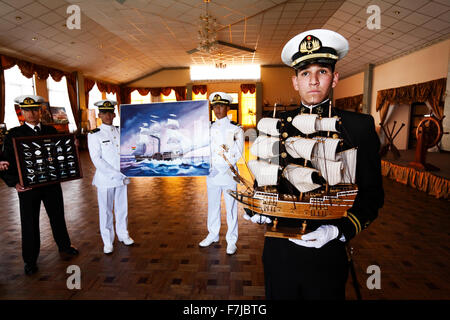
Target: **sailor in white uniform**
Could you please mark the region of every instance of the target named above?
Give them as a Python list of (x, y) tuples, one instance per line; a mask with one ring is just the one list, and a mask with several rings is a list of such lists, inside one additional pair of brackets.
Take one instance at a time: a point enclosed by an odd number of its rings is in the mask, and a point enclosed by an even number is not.
[(127, 196), (127, 185), (130, 179), (120, 172), (120, 130), (111, 124), (115, 116), (114, 111), (114, 107), (118, 102), (110, 100), (102, 100), (95, 103), (99, 111), (99, 117), (102, 121), (101, 126), (88, 134), (88, 146), (91, 159), (96, 169), (92, 184), (97, 187), (98, 202), (99, 210), (99, 222), (101, 235), (104, 245), (104, 253), (109, 254), (113, 252), (113, 244), (115, 236), (113, 222), (113, 208), (115, 215), (115, 227), (118, 239), (126, 245), (131, 245), (135, 242), (129, 237), (127, 226), (128, 207)]
[(219, 233), (221, 225), (221, 196), (223, 192), (226, 208), (228, 229), (226, 234), (227, 248), (226, 252), (230, 255), (234, 254), (237, 248), (236, 244), (238, 237), (238, 225), (237, 204), (236, 200), (229, 195), (227, 190), (236, 190), (237, 184), (230, 169), (229, 165), (221, 155), (223, 153), (228, 160), (237, 170), (236, 163), (242, 156), (244, 144), (244, 137), (242, 128), (235, 123), (230, 121), (227, 115), (232, 99), (231, 95), (221, 92), (214, 92), (209, 96), (210, 103), (213, 108), (217, 120), (211, 125), (210, 132), (211, 164), (211, 170), (207, 180), (208, 202), (208, 218), (207, 225), (209, 233), (207, 237), (199, 243), (199, 247), (206, 247), (219, 240)]

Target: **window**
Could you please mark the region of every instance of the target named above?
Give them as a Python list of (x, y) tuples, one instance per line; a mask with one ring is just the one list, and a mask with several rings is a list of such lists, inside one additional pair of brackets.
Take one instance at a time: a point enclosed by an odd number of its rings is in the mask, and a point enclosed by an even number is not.
[(166, 96), (161, 93), (161, 101), (164, 102), (174, 102), (178, 101), (176, 99), (176, 95), (174, 90), (172, 89), (169, 95), (170, 96)]
[(151, 95), (149, 92), (146, 96), (142, 96), (138, 91), (139, 90), (135, 90), (131, 92), (131, 104), (136, 104), (151, 103)]
[(14, 104), (14, 99), (20, 95), (31, 94), (35, 94), (34, 77), (29, 79), (23, 76), (18, 66), (13, 67), (4, 71), (5, 83), (5, 122), (8, 129), (20, 125), (15, 109)]
[(250, 92), (246, 93), (241, 92), (241, 113), (242, 125), (250, 125), (254, 126), (256, 123), (256, 93), (251, 94)]
[[(90, 112), (89, 120), (90, 124), (90, 129), (93, 129), (97, 127), (101, 124), (101, 120), (98, 117), (98, 109), (94, 104), (94, 103), (103, 99), (102, 94), (99, 90), (97, 86), (97, 84), (95, 84), (91, 90), (89, 92), (89, 104), (88, 109), (93, 110), (94, 110), (95, 114), (95, 121), (92, 116), (92, 112)], [(94, 122), (96, 123), (91, 123)]]
[[(116, 126), (120, 126), (120, 115), (118, 111), (120, 106), (116, 105), (115, 110), (114, 112), (116, 116), (115, 117), (113, 120), (113, 125)], [(112, 100), (117, 102), (117, 97), (116, 93), (106, 93), (105, 99), (107, 99)]]
[(76, 131), (77, 129), (76, 123), (72, 111), (68, 94), (66, 77), (64, 77), (58, 82), (54, 81), (50, 75), (47, 80), (47, 84), (49, 100), (49, 105), (57, 107), (64, 107), (68, 118), (69, 124), (69, 131), (72, 132)]

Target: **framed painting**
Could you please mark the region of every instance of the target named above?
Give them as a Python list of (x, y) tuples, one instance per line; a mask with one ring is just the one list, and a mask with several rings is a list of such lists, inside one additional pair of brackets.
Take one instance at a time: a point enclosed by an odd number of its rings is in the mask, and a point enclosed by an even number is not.
[(121, 172), (130, 177), (149, 177), (204, 176), (208, 175), (210, 167), (209, 128), (208, 100), (197, 100), (195, 101), (184, 101), (142, 104), (128, 104), (120, 106), (121, 133), (120, 144)]
[(66, 112), (65, 107), (54, 106), (50, 106), (50, 112), (54, 123), (61, 124), (66, 124), (70, 121), (68, 121), (68, 117)]
[(19, 176), (20, 184), (26, 187), (35, 187), (60, 182), (82, 178), (82, 171), (79, 156), (78, 149), (75, 143), (75, 134), (56, 134), (58, 135), (30, 136), (13, 138), (13, 142)]

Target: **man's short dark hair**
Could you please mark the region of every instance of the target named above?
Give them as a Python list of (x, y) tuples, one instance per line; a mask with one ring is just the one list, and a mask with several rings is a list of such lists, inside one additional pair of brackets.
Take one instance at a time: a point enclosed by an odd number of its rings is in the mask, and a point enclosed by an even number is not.
[(298, 76), (298, 73), (303, 70), (307, 68), (312, 64), (316, 64), (320, 66), (321, 67), (330, 69), (332, 73), (335, 71), (335, 64), (325, 63), (313, 62), (308, 64), (307, 64), (301, 67), (302, 68), (295, 69), (296, 76)]
[(37, 106), (33, 107), (22, 107), (19, 109), (26, 111), (35, 111), (42, 110), (42, 107), (40, 106)]

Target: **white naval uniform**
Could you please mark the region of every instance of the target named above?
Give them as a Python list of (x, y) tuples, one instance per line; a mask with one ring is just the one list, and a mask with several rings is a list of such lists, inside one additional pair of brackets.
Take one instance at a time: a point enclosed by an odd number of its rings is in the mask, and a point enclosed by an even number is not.
[(91, 159), (95, 166), (96, 170), (92, 184), (97, 187), (99, 214), (99, 221), (101, 236), (105, 246), (112, 246), (114, 241), (113, 212), (113, 208), (115, 215), (115, 226), (117, 235), (119, 240), (128, 238), (127, 221), (128, 208), (127, 197), (127, 193), (126, 176), (120, 172), (120, 134), (119, 129), (112, 125), (107, 125), (103, 124), (98, 128), (101, 130), (88, 134), (88, 146)]
[(237, 169), (236, 164), (243, 154), (244, 140), (243, 132), (242, 128), (231, 123), (228, 117), (217, 120), (211, 125), (210, 132), (211, 164), (211, 170), (207, 180), (208, 202), (208, 218), (207, 225), (209, 233), (208, 238), (213, 239), (218, 238), (221, 224), (220, 212), (221, 210), (221, 195), (223, 192), (226, 207), (228, 228), (226, 236), (226, 240), (228, 245), (236, 243), (238, 238), (238, 225), (237, 204), (236, 200), (227, 193), (227, 189), (236, 190), (237, 184), (227, 163), (219, 153), (222, 149), (222, 145), (227, 145), (228, 151), (224, 153), (229, 162)]

